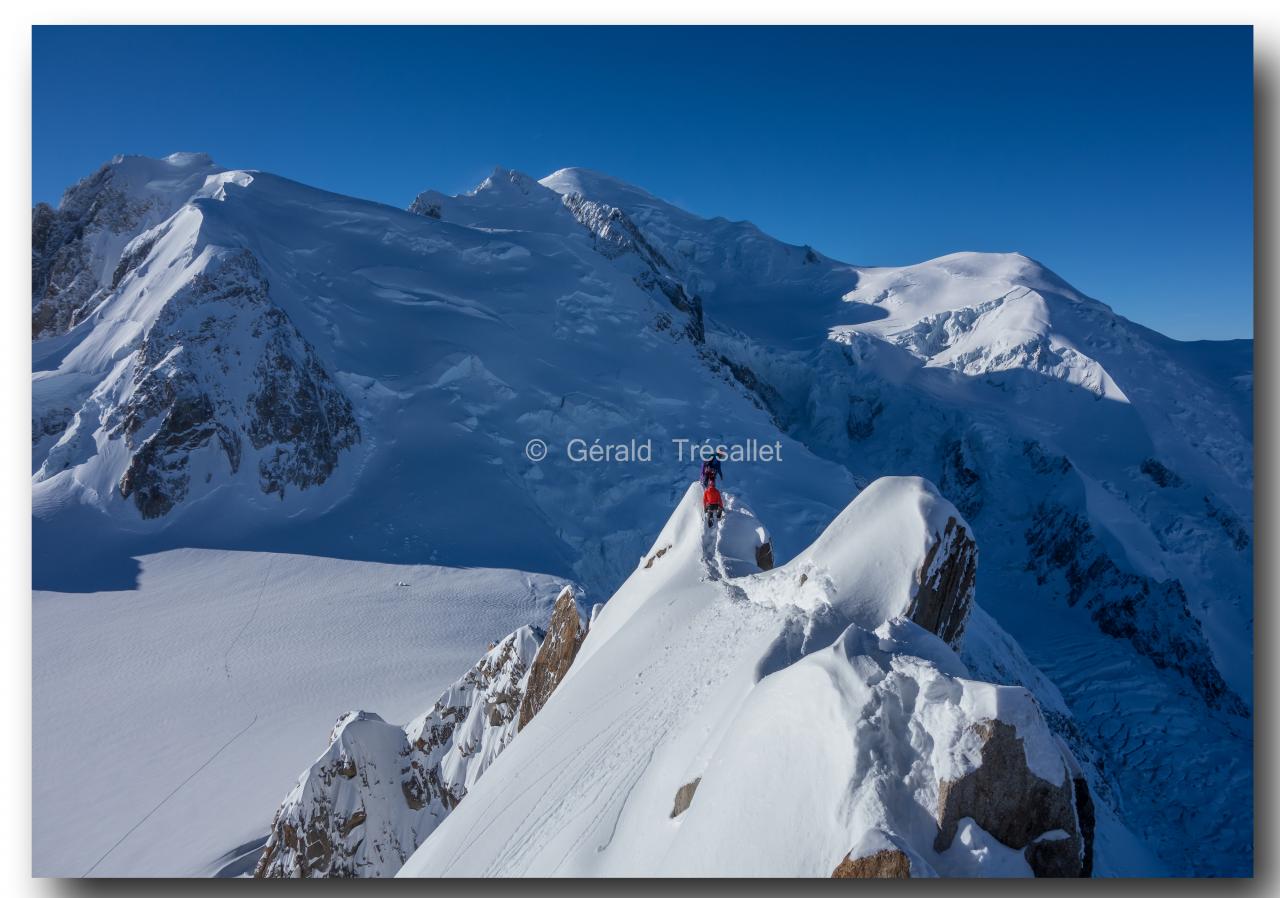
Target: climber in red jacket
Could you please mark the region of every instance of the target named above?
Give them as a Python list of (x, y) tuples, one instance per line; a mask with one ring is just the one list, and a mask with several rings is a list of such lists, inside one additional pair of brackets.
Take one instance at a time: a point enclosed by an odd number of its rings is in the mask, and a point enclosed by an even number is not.
[(715, 520), (723, 517), (723, 509), (721, 495), (713, 481), (704, 492), (703, 501), (707, 527), (712, 526)]

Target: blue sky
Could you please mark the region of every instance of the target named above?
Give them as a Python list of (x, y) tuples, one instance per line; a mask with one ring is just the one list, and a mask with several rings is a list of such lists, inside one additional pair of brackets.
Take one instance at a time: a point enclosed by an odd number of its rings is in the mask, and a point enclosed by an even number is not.
[(1040, 260), (1082, 290), (1142, 323), (1184, 340), (1252, 336), (1252, 34), (1249, 28), (72, 28), (38, 27), (33, 34), (33, 199), (55, 202), (64, 188), (119, 152), (161, 155), (177, 150), (204, 150), (225, 166), (268, 170), (327, 189), (404, 206), (422, 189), (468, 190), (499, 164), (538, 176), (576, 164), (608, 172), (701, 214), (751, 220), (776, 236), (858, 264), (901, 265), (959, 250), (1020, 251)]

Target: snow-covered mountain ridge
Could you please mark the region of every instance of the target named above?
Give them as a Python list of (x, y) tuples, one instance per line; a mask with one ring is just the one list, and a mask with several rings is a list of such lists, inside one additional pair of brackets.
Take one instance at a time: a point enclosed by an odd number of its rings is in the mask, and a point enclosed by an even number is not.
[[(737, 560), (751, 555), (757, 518), (733, 495), (723, 523), (705, 530), (698, 484), (690, 488), (642, 563), (597, 615), (572, 666), (542, 710), (408, 862), (400, 876), (550, 875), (869, 875), (848, 870), (885, 851), (899, 859), (902, 875), (1089, 875), (1094, 842), (1093, 801), (1072, 754), (1054, 737), (1027, 689), (976, 682), (945, 642), (919, 622), (959, 635), (972, 605), (975, 552), (962, 517), (929, 484), (914, 478), (886, 478), (867, 487), (808, 550), (788, 565), (762, 573)], [(805, 590), (809, 581), (823, 584), (820, 597)]]
[[(1051, 723), (1102, 776), (1098, 789), (1175, 872), (1240, 872), (1251, 863), (1252, 523), (1252, 342), (1179, 343), (1132, 323), (1020, 254), (962, 253), (903, 268), (860, 268), (772, 239), (748, 223), (700, 218), (612, 177), (566, 168), (541, 181), (501, 169), (470, 195), (421, 194), (408, 212), (316, 190), (263, 172), (222, 172), (205, 157), (183, 154), (163, 160), (122, 157), (68, 192), (60, 210), (33, 209), (33, 486), (36, 586), (98, 590), (109, 560), (183, 546), (299, 552), (365, 560), (499, 566), (556, 573), (606, 597), (626, 578), (681, 495), (689, 473), (669, 457), (621, 469), (523, 457), (532, 436), (560, 449), (571, 437), (782, 441), (784, 464), (730, 467), (775, 528), (773, 553), (785, 563), (810, 545), (857, 491), (884, 474), (923, 474), (957, 507), (984, 550), (976, 584), (984, 606), (1061, 692), (1062, 710), (1035, 689)], [(972, 631), (958, 644), (965, 663), (998, 680), (999, 653), (971, 654)], [(1032, 675), (1006, 662), (1004, 682)]]
[(506, 747), (543, 706), (576, 655), (582, 639), (582, 614), (571, 587), (564, 587), (556, 600), (546, 632), (527, 624), (492, 645), (480, 660), (438, 698), (432, 707), (401, 728), (386, 723), (374, 712), (352, 711), (342, 714), (330, 735), (328, 748), (302, 775), (279, 807), (253, 875), (258, 878), (386, 877), (395, 874), (414, 851), (461, 801)]

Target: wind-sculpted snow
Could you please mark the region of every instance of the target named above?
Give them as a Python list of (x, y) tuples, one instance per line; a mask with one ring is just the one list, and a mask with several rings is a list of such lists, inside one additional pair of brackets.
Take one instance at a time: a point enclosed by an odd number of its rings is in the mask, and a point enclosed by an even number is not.
[[(1064, 754), (1027, 690), (970, 681), (963, 664), (941, 639), (900, 616), (910, 604), (913, 584), (940, 548), (959, 551), (937, 526), (959, 515), (927, 482), (892, 477), (869, 486), (805, 554), (806, 571), (831, 579), (833, 589), (811, 602), (804, 592), (781, 595), (778, 584), (797, 569), (728, 575), (722, 545), (741, 558), (746, 535), (762, 529), (739, 495), (729, 493), (724, 523), (707, 530), (701, 518), (698, 483), (691, 486), (641, 564), (595, 619), (568, 676), (465, 800), (406, 864), (400, 875), (722, 875), (829, 876), (852, 850), (880, 832), (909, 854), (912, 875), (981, 875), (987, 850), (948, 827), (960, 817), (976, 819), (986, 832), (1018, 832), (1004, 849), (1019, 860), (1015, 873), (1082, 871), (1086, 839), (1077, 822), (1074, 786)], [(1004, 805), (982, 804), (966, 779), (978, 771), (1009, 788)], [(1008, 728), (1016, 752), (986, 748), (997, 723)], [(1023, 850), (1045, 838), (1060, 843), (1053, 854)], [(864, 537), (883, 518), (876, 540)]]
[[(719, 870), (747, 876), (828, 876), (845, 856), (860, 857), (871, 835), (884, 839), (908, 857), (911, 877), (989, 875), (983, 850), (957, 840), (959, 820), (971, 819), (1017, 859), (1008, 874), (1080, 875), (1085, 844), (1076, 819), (1075, 800), (1065, 761), (1030, 694), (1018, 687), (1000, 687), (968, 680), (964, 669), (943, 645), (917, 626), (902, 621), (883, 624), (873, 632), (853, 625), (833, 644), (762, 680), (747, 698), (709, 760), (694, 799), (664, 861), (665, 872), (710, 875)], [(1060, 830), (1064, 865), (1050, 868), (1019, 852)], [(1011, 743), (1002, 757), (989, 750), (995, 732)], [(967, 784), (979, 777), (988, 781), (976, 790)], [(745, 787), (768, 782), (768, 789)]]

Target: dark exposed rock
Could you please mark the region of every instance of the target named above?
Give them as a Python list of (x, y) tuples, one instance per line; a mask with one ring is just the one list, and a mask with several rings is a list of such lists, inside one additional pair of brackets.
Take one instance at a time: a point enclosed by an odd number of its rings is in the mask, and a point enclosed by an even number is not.
[(1183, 486), (1184, 482), (1182, 478), (1173, 471), (1154, 458), (1145, 458), (1140, 465), (1141, 472), (1150, 478), (1158, 486), (1164, 488)]
[(846, 420), (846, 433), (850, 440), (857, 441), (863, 441), (871, 437), (875, 431), (875, 421), (884, 412), (884, 403), (878, 398), (856, 394), (849, 397), (849, 405)]
[(763, 410), (769, 413), (775, 424), (781, 429), (786, 429), (787, 425), (784, 400), (779, 392), (771, 385), (757, 376), (751, 368), (744, 364), (737, 363), (724, 355), (720, 355), (717, 360), (729, 371), (733, 378), (747, 390), (750, 398)]
[(656, 560), (661, 558), (672, 547), (669, 545), (660, 548), (648, 557), (644, 566), (647, 570), (651, 568)]
[(973, 519), (981, 512), (983, 504), (982, 479), (977, 469), (978, 465), (971, 457), (971, 453), (966, 441), (958, 440), (949, 440), (943, 447), (941, 476), (938, 484), (940, 492), (951, 501), (966, 518)]
[(910, 879), (910, 862), (906, 854), (898, 849), (883, 849), (868, 856), (857, 858), (846, 856), (832, 873), (832, 878), (899, 879)]
[(45, 410), (32, 419), (32, 441), (33, 445), (46, 436), (57, 436), (62, 434), (75, 414), (73, 408), (63, 406)]
[[(349, 836), (368, 819), (363, 805), (349, 814), (337, 810), (340, 791), (351, 787), (334, 785), (339, 781), (353, 781), (358, 775), (368, 783), (368, 765), (377, 763), (376, 759), (343, 753), (335, 756), (330, 752), (309, 771), (324, 791), (309, 804), (305, 813), (291, 813), (287, 804), (278, 810), (273, 820), (267, 842), (253, 874), (255, 878), (314, 877), (354, 877), (360, 875), (359, 840), (352, 844)], [(359, 713), (342, 715), (335, 727), (333, 738), (340, 738), (345, 724), (389, 727), (375, 715)], [(351, 745), (350, 750), (359, 752), (359, 745)]]
[(138, 445), (122, 478), (119, 487), (122, 498), (132, 498), (144, 518), (156, 518), (164, 515), (186, 497), (189, 483), (188, 468), (189, 453), (211, 442), (215, 435), (234, 472), (239, 460), (239, 438), (227, 427), (215, 421), (213, 408), (208, 396), (204, 393), (175, 395), (180, 379), (164, 382), (161, 389), (169, 403), (154, 434)]
[(1036, 876), (1042, 878), (1085, 878), (1090, 875), (1084, 871), (1083, 859), (1080, 854), (1079, 841), (1061, 832), (1042, 834), (1025, 847), (1024, 856)]
[(764, 571), (771, 570), (774, 565), (774, 561), (771, 542), (767, 542), (757, 545), (755, 552), (755, 559), (757, 567)]
[[(244, 438), (259, 454), (259, 485), (264, 493), (284, 495), (286, 487), (304, 489), (323, 483), (334, 471), (340, 453), (358, 442), (361, 436), (350, 402), (324, 369), (313, 351), (283, 312), (270, 301), (269, 286), (251, 252), (243, 251), (222, 257), (175, 294), (155, 320), (137, 353), (129, 396), (106, 417), (109, 436), (125, 440), (131, 458), (119, 485), (121, 497), (132, 498), (144, 519), (166, 515), (189, 494), (191, 455), (208, 446), (220, 451), (232, 476), (240, 469)], [(246, 363), (253, 365), (249, 379), (236, 374)], [(237, 392), (241, 383), (249, 383), (249, 394)]]
[(1046, 452), (1042, 444), (1034, 440), (1028, 440), (1023, 443), (1023, 455), (1028, 461), (1032, 471), (1038, 474), (1048, 476), (1065, 474), (1072, 470), (1072, 465), (1069, 459), (1061, 455), (1056, 455)]
[(958, 647), (973, 600), (977, 567), (977, 546), (966, 527), (954, 517), (950, 517), (942, 533), (936, 535), (935, 541), (928, 551), (921, 568), (917, 573), (917, 589), (907, 614), (912, 621), (939, 636), (954, 648)]
[(1121, 570), (1102, 548), (1089, 521), (1060, 504), (1045, 501), (1038, 504), (1025, 535), (1029, 551), (1028, 568), (1043, 586), (1059, 575), (1069, 605), (1084, 603), (1102, 633), (1127, 640), (1158, 667), (1175, 671), (1186, 677), (1209, 705), (1240, 716), (1249, 716), (1248, 708), (1226, 684), (1213, 661), (1200, 624), (1189, 611), (1186, 593), (1178, 580), (1157, 581), (1151, 578)]
[(339, 453), (359, 440), (359, 432), (349, 400), (335, 387), (312, 350), (301, 339), (281, 310), (272, 307), (266, 314), (266, 326), (273, 332), (255, 369), (255, 380), (261, 387), (250, 399), (252, 411), (247, 430), (252, 445), (259, 450), (270, 448), (270, 454), (262, 457), (259, 463), (260, 484), (266, 494), (278, 493), (283, 498), (287, 484), (302, 489), (325, 482), (336, 467)]
[(1072, 780), (1076, 806), (1076, 811), (1084, 846), (1081, 877), (1092, 877), (1093, 859), (1094, 839), (1096, 828), (1096, 814), (1092, 794), (1084, 775), (1074, 775)]
[(687, 291), (685, 286), (676, 276), (668, 260), (649, 241), (629, 217), (620, 209), (600, 202), (589, 200), (576, 192), (562, 196), (562, 203), (592, 235), (596, 249), (608, 258), (616, 260), (628, 253), (640, 261), (632, 277), (636, 284), (648, 293), (661, 295), (675, 308), (688, 316), (684, 332), (694, 344), (702, 345), (705, 341), (705, 325), (702, 298)]
[(672, 810), (669, 816), (674, 819), (686, 811), (690, 806), (701, 780), (701, 776), (683, 785), (677, 790), (674, 801)]
[(981, 741), (981, 765), (958, 779), (940, 783), (937, 816), (939, 830), (933, 849), (944, 852), (953, 842), (961, 820), (969, 817), (1004, 845), (1025, 851), (1028, 862), (1036, 876), (1084, 876), (1084, 856), (1092, 850), (1086, 844), (1077, 818), (1076, 782), (1065, 774), (1058, 785), (1040, 778), (1029, 768), (1023, 743), (1015, 727), (1001, 720), (987, 720), (972, 726)]
[(339, 831), (344, 839), (348, 837), (353, 830), (364, 823), (367, 818), (366, 814), (362, 809), (353, 813), (340, 827)]
[(153, 233), (136, 241), (127, 248), (116, 267), (110, 285), (110, 289), (115, 290), (126, 276), (138, 268), (149, 255), (159, 238), (159, 234)]
[(150, 201), (131, 198), (112, 185), (113, 168), (105, 164), (96, 172), (67, 190), (57, 210), (45, 204), (37, 204), (32, 211), (32, 338), (63, 334), (85, 317), (96, 304), (99, 291), (108, 285), (99, 282), (97, 269), (102, 262), (91, 249), (93, 237), (99, 233), (122, 234), (137, 227), (151, 207)]
[(1236, 550), (1243, 551), (1250, 546), (1251, 540), (1248, 531), (1243, 523), (1237, 516), (1227, 509), (1216, 504), (1206, 495), (1203, 499), (1208, 517), (1218, 523)]
[(520, 705), (518, 729), (523, 729), (545, 704), (569, 670), (586, 634), (571, 587), (565, 587), (555, 603), (546, 635), (531, 668), (528, 683)]

